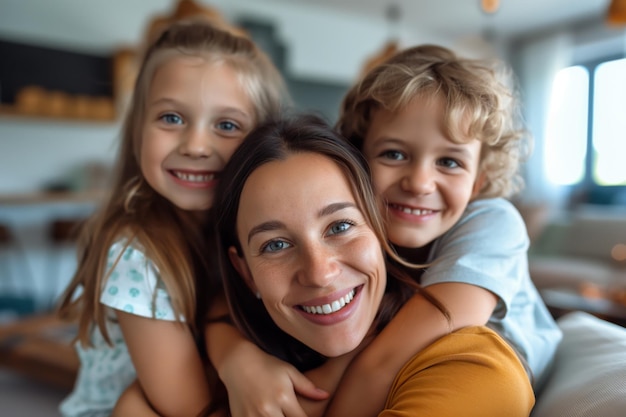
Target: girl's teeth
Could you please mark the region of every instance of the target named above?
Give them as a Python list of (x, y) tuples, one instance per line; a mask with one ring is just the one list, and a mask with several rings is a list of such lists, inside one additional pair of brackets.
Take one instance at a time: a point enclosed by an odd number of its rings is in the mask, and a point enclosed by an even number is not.
[(336, 300), (329, 304), (325, 304), (320, 306), (302, 306), (302, 309), (306, 312), (312, 314), (321, 314), (325, 315), (330, 314), (336, 312), (340, 310), (344, 307), (351, 302), (355, 294), (355, 290), (349, 291), (349, 293), (337, 300)]
[(208, 182), (214, 179), (214, 174), (190, 174), (174, 171), (175, 175), (180, 179), (185, 181), (194, 182)]
[(424, 215), (433, 213), (433, 211), (432, 210), (420, 209), (412, 209), (408, 207), (404, 207), (395, 205), (395, 208), (403, 212), (409, 214), (418, 215)]

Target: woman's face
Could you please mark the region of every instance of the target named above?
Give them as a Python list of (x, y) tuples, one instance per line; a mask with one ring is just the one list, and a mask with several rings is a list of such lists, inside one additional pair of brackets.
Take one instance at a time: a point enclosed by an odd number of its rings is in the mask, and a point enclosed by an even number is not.
[(233, 247), (229, 249), (231, 260), (249, 286), (261, 299), (271, 317), (281, 329), (323, 355), (333, 357), (352, 351), (361, 343), (374, 321), (386, 284), (386, 273), (383, 254), (380, 243), (366, 221), (351, 191), (349, 183), (342, 171), (332, 160), (314, 153), (302, 153), (289, 156), (286, 160), (267, 163), (252, 173), (243, 188), (237, 218), (237, 234), (244, 254), (240, 258)]

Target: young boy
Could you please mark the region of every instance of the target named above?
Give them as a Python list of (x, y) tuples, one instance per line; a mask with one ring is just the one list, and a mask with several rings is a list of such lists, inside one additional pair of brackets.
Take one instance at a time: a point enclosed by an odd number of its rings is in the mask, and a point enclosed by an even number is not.
[[(325, 415), (340, 417), (351, 415), (376, 416), (381, 409), (394, 376), (411, 356), (442, 336), (462, 327), (487, 324), (505, 338), (518, 353), (536, 387), (540, 385), (562, 335), (541, 299), (529, 276), (527, 260), (529, 241), (523, 220), (513, 205), (505, 199), (520, 187), (518, 168), (524, 152), (523, 131), (519, 127), (515, 93), (503, 83), (498, 72), (486, 62), (460, 58), (447, 48), (425, 45), (402, 51), (367, 73), (346, 95), (338, 125), (342, 133), (362, 151), (370, 164), (375, 191), (381, 198), (381, 207), (386, 218), (388, 238), (399, 254), (412, 263), (430, 265), (419, 274), (406, 267), (449, 311), (450, 321), (420, 296), (413, 297), (379, 335), (350, 365)], [(229, 396), (251, 415), (266, 415), (252, 409), (281, 409), (286, 416), (293, 406), (271, 399), (268, 386), (254, 388), (250, 377), (235, 373), (235, 354), (216, 364), (229, 390)], [(305, 391), (309, 388), (300, 381), (293, 385)]]
[(448, 329), (441, 320), (426, 322), (432, 308), (417, 297), (407, 303), (399, 314), (350, 367), (342, 381), (337, 402), (331, 404), (329, 415), (375, 415), (375, 397), (382, 401), (380, 390), (390, 382), (391, 370), (400, 366), (407, 357), (449, 331), (470, 325), (487, 324), (502, 335), (518, 353), (537, 388), (550, 364), (562, 334), (546, 308), (529, 276), (527, 260), (528, 238), (523, 220), (513, 205), (506, 200), (521, 184), (517, 169), (526, 149), (519, 123), (514, 91), (508, 88), (497, 69), (486, 62), (460, 58), (446, 48), (426, 44), (403, 51), (371, 71), (350, 90), (344, 101), (339, 127), (342, 133), (361, 149), (370, 164), (374, 186), (381, 198), (389, 239), (404, 258), (414, 263), (430, 263), (419, 280), (451, 313), (452, 329)]

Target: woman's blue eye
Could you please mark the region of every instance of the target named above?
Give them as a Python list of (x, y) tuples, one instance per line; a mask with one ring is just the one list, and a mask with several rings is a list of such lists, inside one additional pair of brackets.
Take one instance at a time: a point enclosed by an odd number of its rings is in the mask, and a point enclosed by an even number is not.
[(333, 235), (345, 232), (350, 229), (353, 225), (351, 222), (346, 221), (342, 221), (334, 224), (330, 227), (329, 234)]
[(238, 127), (235, 123), (228, 121), (225, 121), (218, 123), (218, 127), (222, 130), (228, 131), (232, 131), (238, 129)]
[(271, 241), (262, 247), (261, 250), (263, 252), (277, 252), (288, 248), (292, 245), (284, 241), (280, 240), (274, 240), (276, 241)]
[(396, 160), (402, 160), (406, 159), (404, 154), (402, 152), (394, 150), (389, 150), (381, 153), (381, 156), (385, 158), (385, 159)]
[(179, 116), (175, 114), (165, 114), (160, 117), (165, 123), (172, 124), (182, 124), (183, 122), (182, 118)]

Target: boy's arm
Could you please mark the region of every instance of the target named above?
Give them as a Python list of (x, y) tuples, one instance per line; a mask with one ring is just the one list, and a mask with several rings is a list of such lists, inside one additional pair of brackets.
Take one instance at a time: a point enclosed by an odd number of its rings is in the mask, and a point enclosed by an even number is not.
[[(227, 388), (231, 413), (232, 417), (245, 416), (249, 417), (258, 416), (308, 417), (298, 401), (296, 394), (316, 400), (328, 399), (328, 394), (318, 388), (294, 367), (264, 352), (254, 344), (248, 340), (232, 325), (220, 322), (212, 322), (205, 327), (205, 336), (208, 356), (216, 369), (221, 380)], [(219, 317), (228, 312), (224, 300), (215, 303), (210, 313), (211, 317)]]
[(395, 377), (405, 363), (419, 351), (444, 335), (463, 327), (486, 324), (496, 305), (497, 297), (489, 291), (473, 285), (455, 282), (434, 284), (427, 287), (427, 291), (437, 299), (449, 311), (451, 318), (450, 324), (440, 311), (419, 293), (413, 296), (375, 339), (352, 363), (347, 370), (327, 411), (325, 417), (343, 417), (347, 415), (376, 416), (383, 409), (389, 389)]

